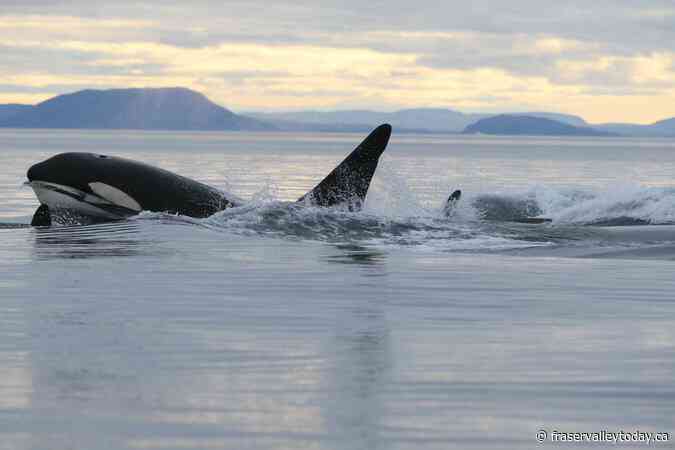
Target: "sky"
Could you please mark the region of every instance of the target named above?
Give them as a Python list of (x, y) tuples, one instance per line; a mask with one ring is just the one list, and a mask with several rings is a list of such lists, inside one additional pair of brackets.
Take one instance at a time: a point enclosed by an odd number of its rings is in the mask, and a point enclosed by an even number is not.
[(439, 107), (471, 112), (547, 111), (577, 114), (592, 123), (619, 122), (648, 123), (675, 116), (675, 1), (593, 0), (425, 1), (302, 0), (188, 1), (0, 0), (0, 103), (36, 103), (59, 94), (90, 88), (185, 86), (201, 92), (219, 104), (235, 111), (268, 111), (362, 109), (386, 111), (414, 107)]

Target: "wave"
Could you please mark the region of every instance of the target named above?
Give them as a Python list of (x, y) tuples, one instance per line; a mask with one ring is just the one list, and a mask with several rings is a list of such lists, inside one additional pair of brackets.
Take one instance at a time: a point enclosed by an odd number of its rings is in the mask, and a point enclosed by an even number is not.
[[(196, 226), (218, 232), (238, 235), (333, 243), (441, 251), (493, 251), (525, 249), (535, 247), (594, 245), (600, 240), (616, 242), (615, 238), (597, 237), (587, 225), (597, 226), (659, 224), (675, 224), (675, 189), (631, 185), (613, 186), (600, 189), (534, 186), (515, 192), (467, 192), (449, 216), (443, 213), (441, 202), (435, 205), (424, 204), (407, 186), (403, 179), (390, 173), (375, 183), (361, 212), (353, 212), (336, 208), (319, 208), (278, 200), (275, 186), (266, 186), (243, 206), (222, 211), (208, 218), (201, 219), (157, 213), (144, 212), (131, 220)], [(538, 225), (517, 223), (527, 218), (548, 218), (552, 223)]]
[(675, 188), (648, 187), (632, 184), (611, 186), (598, 189), (532, 187), (520, 193), (501, 195), (493, 194), (476, 196), (471, 202), (479, 216), (487, 220), (516, 220), (528, 217), (550, 218), (553, 224), (564, 225), (581, 225), (614, 226), (657, 224), (666, 225), (675, 224)]
[(478, 222), (448, 219), (432, 211), (428, 214), (415, 216), (387, 216), (377, 215), (368, 210), (357, 212), (332, 208), (309, 207), (294, 203), (275, 201), (268, 201), (263, 203), (252, 203), (245, 206), (225, 210), (205, 219), (197, 219), (154, 213), (142, 213), (135, 220), (148, 220), (178, 223), (189, 223), (215, 231), (241, 235), (323, 242), (335, 244), (355, 244), (389, 248), (394, 247), (447, 251), (504, 250), (546, 245), (551, 245), (550, 235), (526, 236), (508, 227), (499, 228), (492, 225)]

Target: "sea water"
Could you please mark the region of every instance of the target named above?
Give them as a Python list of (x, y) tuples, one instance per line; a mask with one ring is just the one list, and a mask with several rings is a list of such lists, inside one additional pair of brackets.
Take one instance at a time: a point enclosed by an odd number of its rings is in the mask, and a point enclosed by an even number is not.
[[(645, 448), (645, 442), (618, 443), (560, 442), (561, 433), (670, 433), (671, 442), (650, 444), (656, 448), (672, 448), (675, 412), (675, 141), (610, 138), (515, 138), (394, 135), (378, 169), (363, 212), (301, 207), (290, 203), (317, 184), (364, 136), (348, 134), (200, 133), (105, 131), (1, 130), (0, 143), (0, 449), (484, 449), (523, 449), (559, 446), (575, 448)], [(121, 223), (36, 229), (24, 227), (38, 205), (30, 189), (22, 185), (29, 165), (64, 151), (88, 151), (132, 158), (180, 173), (251, 201), (203, 220), (148, 212)], [(448, 218), (442, 212), (444, 201), (455, 188), (464, 194)], [(553, 222), (536, 225), (514, 222), (521, 217), (545, 217)]]

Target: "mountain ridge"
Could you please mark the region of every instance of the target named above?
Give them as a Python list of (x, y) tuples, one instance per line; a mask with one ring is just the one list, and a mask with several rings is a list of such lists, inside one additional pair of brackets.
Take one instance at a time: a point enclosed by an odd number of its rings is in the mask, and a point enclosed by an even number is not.
[(9, 104), (0, 104), (0, 121), (22, 112), (26, 111), (34, 107), (31, 105), (11, 103)]
[[(344, 128), (362, 127), (366, 125), (375, 125), (381, 123), (389, 123), (398, 130), (414, 130), (439, 133), (459, 133), (467, 126), (481, 119), (494, 116), (498, 114), (476, 113), (464, 113), (453, 109), (435, 108), (410, 108), (391, 112), (384, 112), (365, 110), (320, 111), (308, 110), (304, 111), (273, 113), (246, 112), (247, 115), (273, 124), (282, 130), (293, 131), (299, 131), (302, 124), (320, 125), (325, 126), (332, 125)], [(574, 126), (585, 126), (589, 125), (580, 117), (571, 115), (545, 112), (532, 112), (528, 115), (554, 119)]]
[(608, 132), (596, 130), (590, 127), (578, 127), (554, 120), (541, 117), (535, 117), (524, 115), (517, 115), (504, 114), (496, 116), (482, 119), (468, 126), (463, 130), (462, 134), (514, 135), (545, 136), (615, 136)]
[[(617, 123), (589, 124), (579, 115), (545, 112), (533, 112), (500, 114), (482, 113), (468, 113), (446, 108), (411, 108), (390, 112), (375, 111), (364, 109), (325, 111), (308, 110), (289, 112), (246, 112), (238, 114), (213, 102), (201, 93), (180, 87), (167, 88), (133, 88), (100, 90), (88, 89), (56, 96), (36, 105), (8, 104), (0, 105), (0, 127), (31, 128), (137, 129), (159, 130), (264, 131), (333, 132), (365, 132), (382, 123), (390, 123), (401, 133), (459, 133), (481, 120), (501, 116), (525, 116), (551, 120), (570, 126), (598, 131), (602, 134), (642, 137), (675, 137), (675, 118), (668, 118), (646, 125)], [(554, 128), (564, 135), (572, 131), (563, 127)]]
[(185, 88), (135, 88), (100, 90), (88, 89), (54, 97), (0, 120), (0, 127), (35, 128), (128, 129), (163, 130), (273, 130), (273, 126), (258, 120), (239, 115), (212, 102), (202, 94)]

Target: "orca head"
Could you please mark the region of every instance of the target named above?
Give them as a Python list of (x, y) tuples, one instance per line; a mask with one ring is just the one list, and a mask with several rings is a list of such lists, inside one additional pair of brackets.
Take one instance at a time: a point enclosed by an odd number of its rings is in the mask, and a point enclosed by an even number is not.
[(93, 181), (96, 176), (103, 168), (101, 162), (107, 160), (109, 156), (91, 153), (73, 153), (62, 153), (49, 158), (30, 167), (27, 172), (27, 177), (30, 183), (36, 181), (61, 185), (70, 187), (85, 192), (89, 191), (88, 183)]
[[(27, 173), (28, 183), (34, 190), (41, 204), (53, 209), (64, 209), (73, 210), (80, 213), (110, 219), (118, 219), (136, 214), (142, 210), (141, 205), (132, 197), (124, 192), (124, 187), (111, 184), (107, 173), (120, 170), (120, 165), (124, 160), (99, 154), (87, 153), (61, 153), (30, 167)], [(108, 180), (107, 184), (101, 180)]]

